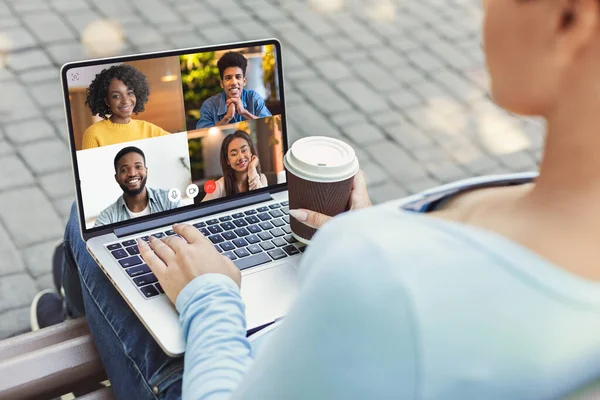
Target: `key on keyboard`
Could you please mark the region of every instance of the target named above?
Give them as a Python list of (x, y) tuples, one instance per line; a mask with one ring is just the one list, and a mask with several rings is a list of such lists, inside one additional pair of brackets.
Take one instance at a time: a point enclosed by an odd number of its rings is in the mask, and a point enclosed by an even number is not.
[(261, 253), (254, 255), (233, 261), (235, 265), (241, 270), (263, 264), (271, 261), (271, 258), (265, 253)]
[(247, 230), (253, 234), (255, 234), (261, 232), (261, 228), (259, 226), (255, 225), (252, 225), (247, 227)]
[(223, 232), (221, 235), (227, 240), (232, 240), (236, 238), (237, 237), (234, 232), (226, 231), (228, 232)]
[(233, 240), (233, 243), (239, 248), (240, 248), (244, 247), (248, 245), (248, 243), (245, 239), (241, 238)]
[(155, 296), (159, 295), (159, 293), (157, 289), (152, 285), (148, 285), (141, 288), (140, 289), (146, 298), (154, 297)]
[(277, 248), (268, 252), (268, 254), (274, 259), (272, 260), (277, 260), (283, 258), (284, 258), (287, 256), (281, 249)]
[(282, 238), (276, 238), (271, 241), (271, 242), (277, 246), (277, 247), (281, 247), (287, 245), (288, 243)]
[(133, 280), (137, 286), (143, 286), (152, 283), (157, 282), (157, 278), (153, 275), (155, 274), (150, 273), (150, 274), (139, 276), (135, 278), (133, 278)]
[(137, 256), (133, 256), (125, 258), (119, 260), (119, 262), (123, 268), (128, 268), (142, 263), (142, 261), (139, 256), (135, 255)]
[(149, 267), (145, 264), (143, 264), (137, 266), (126, 269), (126, 271), (130, 277), (134, 277), (145, 274), (151, 272)]
[(248, 243), (253, 244), (257, 243), (261, 241), (258, 236), (254, 235), (249, 235), (251, 236), (246, 236), (245, 239), (246, 239)]
[(128, 253), (124, 250), (126, 249), (119, 249), (111, 252), (112, 255), (117, 259), (119, 259), (124, 258), (128, 256)]

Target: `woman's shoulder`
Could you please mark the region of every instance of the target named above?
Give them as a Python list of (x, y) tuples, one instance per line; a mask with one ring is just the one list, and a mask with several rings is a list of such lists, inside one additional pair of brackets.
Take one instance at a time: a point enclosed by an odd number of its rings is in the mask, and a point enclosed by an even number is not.
[(103, 131), (107, 128), (109, 124), (108, 123), (109, 120), (104, 119), (102, 120), (94, 123), (89, 126), (84, 132), (84, 134), (96, 134)]
[(145, 132), (150, 132), (152, 137), (153, 136), (158, 136), (165, 135), (169, 134), (169, 132), (158, 126), (148, 121), (139, 119), (132, 119), (132, 123), (133, 121), (139, 128), (141, 130)]

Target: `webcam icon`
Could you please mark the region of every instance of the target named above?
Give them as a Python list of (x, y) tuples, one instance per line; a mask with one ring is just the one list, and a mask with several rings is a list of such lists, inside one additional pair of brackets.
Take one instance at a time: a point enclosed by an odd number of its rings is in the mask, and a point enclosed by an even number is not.
[(186, 189), (186, 193), (188, 197), (193, 198), (195, 198), (199, 193), (199, 187), (195, 184), (190, 184)]

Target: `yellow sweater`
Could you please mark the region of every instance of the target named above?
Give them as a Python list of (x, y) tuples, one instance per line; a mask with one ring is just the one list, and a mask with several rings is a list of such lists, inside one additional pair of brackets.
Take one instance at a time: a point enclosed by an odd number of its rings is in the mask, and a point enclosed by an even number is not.
[(96, 148), (102, 146), (138, 140), (170, 134), (167, 131), (147, 121), (131, 119), (129, 123), (125, 124), (117, 124), (113, 123), (109, 120), (104, 120), (93, 124), (84, 132), (82, 144), (82, 149)]

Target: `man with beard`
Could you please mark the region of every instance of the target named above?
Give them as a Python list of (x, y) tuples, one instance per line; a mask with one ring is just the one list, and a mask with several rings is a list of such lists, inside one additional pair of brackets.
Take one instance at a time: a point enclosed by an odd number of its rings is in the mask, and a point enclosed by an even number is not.
[(221, 57), (217, 63), (220, 75), (220, 85), (223, 90), (223, 92), (213, 96), (204, 101), (200, 109), (201, 117), (196, 126), (197, 129), (205, 128), (271, 116), (270, 112), (266, 106), (263, 98), (256, 91), (245, 89), (246, 79), (247, 60), (242, 54), (235, 52), (228, 52)]
[(114, 203), (101, 212), (95, 222), (94, 227), (101, 226), (176, 208), (180, 205), (181, 200), (171, 201), (168, 195), (169, 190), (161, 189), (153, 189), (146, 186), (148, 169), (143, 151), (136, 147), (130, 146), (124, 148), (118, 152), (114, 159), (115, 179), (123, 191), (123, 195), (117, 199)]

